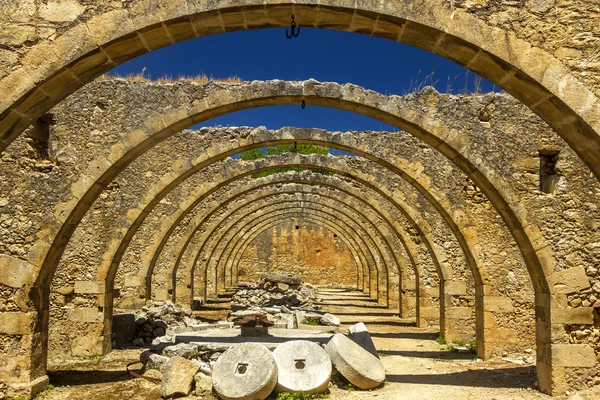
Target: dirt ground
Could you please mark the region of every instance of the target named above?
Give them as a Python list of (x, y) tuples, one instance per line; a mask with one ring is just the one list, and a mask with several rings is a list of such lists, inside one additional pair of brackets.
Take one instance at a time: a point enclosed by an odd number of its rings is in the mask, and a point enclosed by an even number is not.
[[(325, 307), (342, 319), (342, 331), (351, 324), (362, 321), (366, 323), (384, 364), (387, 374), (387, 382), (381, 387), (371, 391), (349, 391), (343, 383), (330, 384), (330, 399), (407, 399), (424, 400), (428, 399), (463, 400), (551, 399), (535, 389), (535, 365), (520, 365), (500, 360), (478, 360), (469, 352), (459, 353), (448, 351), (447, 346), (436, 343), (437, 331), (414, 328), (410, 322), (394, 317), (388, 310), (366, 307), (330, 306)], [(54, 388), (43, 392), (40, 397), (49, 400), (146, 400), (160, 399), (159, 385), (133, 376), (126, 371), (127, 364), (138, 360), (140, 350), (116, 350), (105, 356), (92, 359), (50, 363), (49, 370), (50, 381)], [(600, 398), (600, 392), (563, 396), (558, 399), (584, 400)], [(211, 398), (190, 396), (186, 399)], [(141, 364), (134, 364), (133, 369), (140, 368)]]

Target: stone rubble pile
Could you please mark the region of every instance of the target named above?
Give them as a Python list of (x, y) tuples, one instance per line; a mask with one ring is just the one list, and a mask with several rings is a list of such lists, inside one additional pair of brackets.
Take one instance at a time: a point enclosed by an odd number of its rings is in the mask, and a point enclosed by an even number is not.
[[(232, 311), (228, 317), (228, 322), (253, 314), (264, 315), (274, 323), (274, 327), (290, 329), (296, 328), (305, 329), (319, 329), (315, 326), (323, 326), (336, 327), (340, 325), (340, 320), (332, 314), (322, 312), (316, 303), (320, 301), (317, 288), (310, 284), (302, 282), (297, 276), (274, 274), (262, 274), (259, 283), (249, 284), (240, 284), (240, 288), (232, 295)], [(324, 329), (328, 331), (337, 332), (331, 329)]]
[(291, 307), (315, 308), (314, 302), (318, 293), (317, 289), (313, 285), (303, 282), (297, 277), (288, 275), (272, 274), (262, 274), (258, 283), (250, 284), (240, 284), (241, 289), (237, 290), (232, 299), (232, 310), (237, 310), (246, 309), (253, 306), (266, 307), (280, 306)]
[(170, 301), (154, 301), (135, 314), (136, 333), (133, 342), (133, 346), (144, 346), (152, 343), (153, 339), (182, 332), (188, 330), (192, 330), (193, 326), (199, 324), (198, 320), (192, 318), (192, 313), (190, 309), (176, 305)]
[(172, 338), (164, 337), (154, 339), (152, 348), (141, 353), (140, 360), (144, 365), (144, 374), (155, 373), (162, 377), (161, 386), (161, 396), (166, 399), (189, 395), (195, 389), (195, 394), (201, 396), (214, 392), (222, 399), (266, 399), (272, 392), (311, 393), (320, 393), (328, 388), (333, 368), (355, 386), (361, 389), (371, 389), (380, 385), (385, 379), (385, 370), (364, 324), (356, 324), (349, 329), (349, 336), (339, 333), (333, 336), (324, 348), (313, 342), (302, 340), (294, 340), (280, 344), (272, 353), (267, 347), (257, 343), (241, 343), (233, 345), (223, 352), (211, 350), (193, 343), (183, 343), (175, 344)]

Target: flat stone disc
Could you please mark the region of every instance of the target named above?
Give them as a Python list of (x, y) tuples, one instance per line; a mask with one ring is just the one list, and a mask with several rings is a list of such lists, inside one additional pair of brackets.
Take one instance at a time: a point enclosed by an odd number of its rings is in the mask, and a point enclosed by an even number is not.
[(278, 372), (274, 357), (270, 351), (264, 346), (256, 343), (240, 343), (230, 348), (220, 356), (215, 364), (212, 375), (213, 385), (215, 390), (221, 399), (228, 400), (263, 400), (271, 393), (277, 384)]
[(284, 342), (276, 348), (273, 353), (278, 369), (278, 373), (277, 392), (302, 392), (310, 394), (323, 392), (327, 389), (330, 379), (332, 371), (332, 365), (329, 356), (323, 348), (314, 342), (300, 340)]
[(384, 381), (386, 376), (384, 367), (380, 359), (377, 358), (352, 340), (340, 333), (333, 336), (326, 346), (325, 350), (329, 356), (333, 364), (340, 373), (353, 384), (362, 389), (371, 389), (377, 387)]

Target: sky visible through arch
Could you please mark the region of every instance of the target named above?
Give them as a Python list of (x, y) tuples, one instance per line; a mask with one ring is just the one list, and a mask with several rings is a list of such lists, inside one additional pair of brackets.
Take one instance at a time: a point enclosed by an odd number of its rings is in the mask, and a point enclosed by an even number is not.
[[(151, 79), (164, 77), (195, 76), (203, 74), (215, 78), (226, 78), (235, 76), (247, 81), (276, 79), (289, 80), (305, 80), (310, 78), (341, 83), (351, 83), (386, 94), (407, 94), (428, 85), (433, 86), (440, 92), (461, 93), (500, 91), (498, 87), (481, 78), (480, 89), (476, 87), (477, 76), (459, 65), (424, 50), (389, 40), (353, 33), (302, 27), (299, 37), (290, 39), (285, 38), (285, 28), (248, 31), (234, 32), (199, 38), (169, 46), (138, 57), (115, 68), (108, 74), (123, 76), (144, 72), (145, 76)], [(304, 111), (299, 104), (267, 107), (244, 110), (219, 117), (194, 126), (265, 126), (270, 129), (276, 129), (286, 126), (320, 128), (334, 131), (363, 130), (392, 131), (397, 129), (385, 123), (357, 114), (329, 108), (307, 106)]]

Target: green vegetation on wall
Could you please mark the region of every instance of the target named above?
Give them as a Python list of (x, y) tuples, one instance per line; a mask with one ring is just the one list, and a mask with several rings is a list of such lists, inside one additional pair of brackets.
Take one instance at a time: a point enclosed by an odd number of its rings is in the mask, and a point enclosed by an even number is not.
[[(321, 154), (325, 155), (329, 154), (329, 149), (326, 147), (308, 144), (283, 144), (285, 145), (268, 146), (264, 148), (257, 148), (246, 151), (240, 154), (239, 159), (247, 161), (254, 160), (284, 153), (298, 153), (303, 155), (316, 154)], [(306, 168), (297, 167), (295, 168), (278, 168), (253, 174), (254, 178), (266, 177), (267, 176), (282, 172), (291, 171), (300, 171), (308, 169)], [(330, 172), (316, 169), (310, 169), (311, 171), (327, 175), (331, 174)]]

